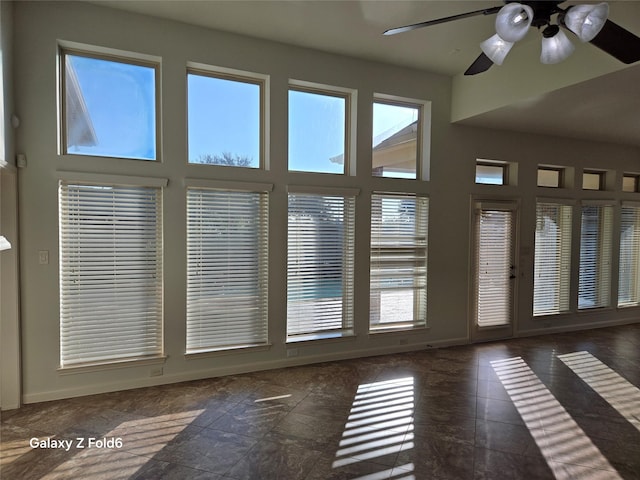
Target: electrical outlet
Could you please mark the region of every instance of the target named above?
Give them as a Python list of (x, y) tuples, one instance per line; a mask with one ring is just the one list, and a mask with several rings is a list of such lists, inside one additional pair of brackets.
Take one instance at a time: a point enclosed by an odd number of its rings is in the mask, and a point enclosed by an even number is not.
[(400, 345), (408, 345), (409, 342), (408, 339), (400, 339), (399, 342)]
[(150, 376), (152, 377), (161, 376), (163, 375), (163, 367), (159, 367), (155, 368), (152, 368), (150, 372)]
[(291, 349), (287, 349), (287, 357), (294, 357), (298, 356), (298, 352), (299, 353), (297, 348), (293, 348)]
[(47, 250), (40, 250), (38, 253), (39, 265), (44, 265), (49, 264), (49, 251)]

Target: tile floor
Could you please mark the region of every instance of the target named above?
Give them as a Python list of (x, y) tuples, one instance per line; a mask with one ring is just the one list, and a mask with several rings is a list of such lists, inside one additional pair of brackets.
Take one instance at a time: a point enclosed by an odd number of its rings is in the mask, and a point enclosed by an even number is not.
[[(627, 326), (312, 365), (28, 405), (1, 415), (1, 479), (238, 479), (265, 480), (494, 479), (640, 479), (640, 324)], [(31, 448), (31, 440), (71, 440), (71, 448)], [(84, 439), (84, 448), (79, 448), (78, 438)]]

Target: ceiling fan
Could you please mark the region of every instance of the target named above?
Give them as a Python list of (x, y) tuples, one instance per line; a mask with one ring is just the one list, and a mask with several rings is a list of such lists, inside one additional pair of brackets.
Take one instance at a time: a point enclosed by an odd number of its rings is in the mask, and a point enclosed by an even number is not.
[[(609, 8), (608, 3), (572, 5), (562, 9), (559, 5), (565, 1), (513, 1), (505, 0), (505, 6), (497, 6), (386, 30), (383, 35), (392, 35), (420, 28), (475, 16), (496, 14), (496, 34), (480, 44), (482, 52), (464, 74), (473, 75), (486, 71), (494, 64), (501, 65), (514, 43), (524, 38), (530, 27), (542, 28), (542, 44), (540, 62), (547, 64), (558, 63), (567, 58), (576, 49), (561, 27), (573, 33), (583, 42), (589, 42), (624, 63), (629, 64), (640, 61), (640, 38), (627, 30), (608, 19)], [(555, 24), (551, 18), (556, 15)]]

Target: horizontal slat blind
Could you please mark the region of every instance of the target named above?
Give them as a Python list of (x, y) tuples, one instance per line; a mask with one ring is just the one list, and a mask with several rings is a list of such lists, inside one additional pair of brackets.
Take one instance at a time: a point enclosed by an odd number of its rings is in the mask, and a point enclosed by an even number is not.
[(268, 193), (228, 191), (197, 188), (189, 188), (187, 195), (187, 353), (252, 346), (267, 343), (267, 325)]
[(557, 314), (569, 311), (570, 307), (571, 249), (572, 217), (572, 206), (553, 203), (538, 202), (536, 208), (535, 257), (533, 315), (544, 315)]
[(514, 217), (516, 212), (509, 210), (483, 208), (476, 212), (476, 302), (476, 319), (478, 327), (487, 327), (507, 325), (511, 323), (512, 313), (512, 260), (511, 255)]
[(162, 354), (162, 260), (161, 189), (154, 187), (140, 187), (83, 185), (61, 182), (59, 191), (61, 367), (103, 363)]
[(613, 206), (609, 205), (582, 205), (579, 282), (578, 289), (578, 309), (584, 309), (604, 307), (610, 304), (611, 265), (612, 247)]
[(620, 249), (618, 304), (620, 306), (631, 306), (640, 305), (640, 206), (636, 205), (622, 205), (621, 212), (621, 226)]
[(351, 332), (353, 327), (353, 284), (355, 224), (354, 220), (355, 208), (355, 197), (351, 196), (293, 193), (288, 194), (288, 251), (287, 274), (287, 336), (329, 333), (345, 334)]
[(427, 248), (428, 198), (413, 194), (373, 193), (371, 203), (371, 248), (370, 271), (370, 327), (371, 331), (398, 328), (426, 326), (427, 284)]

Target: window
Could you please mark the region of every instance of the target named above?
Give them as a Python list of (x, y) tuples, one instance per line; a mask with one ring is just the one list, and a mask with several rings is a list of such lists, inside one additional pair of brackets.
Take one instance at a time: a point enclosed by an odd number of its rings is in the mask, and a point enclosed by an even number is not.
[(105, 57), (83, 53), (62, 51), (61, 55), (63, 68), (62, 91), (64, 95), (63, 108), (63, 153), (72, 154), (150, 160), (156, 160), (156, 128), (156, 80), (159, 68), (157, 64)]
[(289, 130), (288, 153), (289, 170), (295, 171), (342, 174), (346, 173), (345, 166), (349, 160), (347, 141), (347, 130), (349, 122), (348, 94), (293, 88), (289, 92)]
[(634, 174), (624, 174), (623, 179), (622, 190), (625, 192), (636, 192), (640, 191), (640, 175)]
[(604, 190), (605, 172), (593, 172), (585, 171), (583, 174), (583, 190)]
[(421, 142), (420, 136), (422, 119), (420, 106), (405, 104), (376, 101), (373, 106), (372, 172), (374, 176), (417, 179), (417, 167), (420, 161), (419, 151)]
[(539, 167), (537, 174), (537, 187), (561, 188), (563, 181), (563, 172), (564, 172), (562, 168), (546, 167)]
[(504, 163), (498, 163), (478, 161), (476, 165), (475, 183), (479, 184), (504, 185), (508, 184), (507, 172), (508, 170), (508, 165)]
[(191, 70), (187, 74), (188, 88), (188, 133), (189, 163), (260, 168), (263, 164), (261, 157), (262, 121), (263, 115), (262, 111), (264, 80), (256, 78), (241, 77)]
[(580, 265), (578, 295), (578, 305), (579, 309), (595, 308), (608, 306), (610, 302), (612, 239), (613, 208), (611, 205), (585, 204), (582, 208), (580, 254)]
[(536, 208), (534, 287), (533, 314), (537, 316), (563, 313), (570, 311), (571, 247), (572, 221), (573, 206), (549, 202), (538, 202)]
[(427, 248), (428, 198), (412, 194), (376, 193), (372, 195), (371, 218), (370, 316), (370, 330), (375, 331), (426, 326), (427, 282)]
[(117, 362), (162, 355), (162, 259), (161, 188), (154, 187), (79, 184), (62, 181), (59, 188), (60, 260), (60, 333), (61, 367)]
[(288, 193), (288, 252), (287, 275), (287, 335), (289, 340), (348, 335), (353, 333), (353, 300), (355, 199), (354, 195), (345, 195), (310, 193)]
[(187, 353), (253, 346), (267, 343), (267, 328), (268, 194), (264, 192), (228, 191), (198, 188), (189, 188), (187, 192)]
[(633, 204), (624, 202), (622, 206), (621, 211), (620, 261), (619, 266), (618, 306), (633, 306), (640, 305), (640, 204)]

